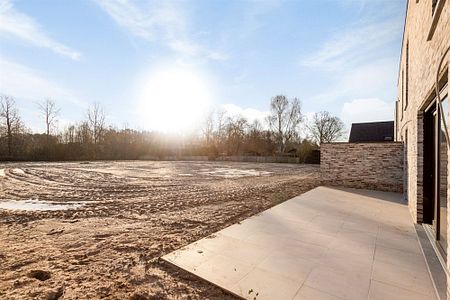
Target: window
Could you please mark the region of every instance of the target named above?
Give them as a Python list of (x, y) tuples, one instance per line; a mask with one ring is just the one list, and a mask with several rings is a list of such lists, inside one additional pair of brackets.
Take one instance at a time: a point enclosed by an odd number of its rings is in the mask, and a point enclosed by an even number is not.
[(431, 40), (438, 25), (438, 23), (439, 19), (444, 7), (445, 0), (433, 0), (431, 1), (432, 9), (432, 21), (430, 29), (428, 34), (427, 41)]
[(398, 98), (395, 102), (395, 127), (394, 134), (394, 138), (397, 142), (398, 127), (398, 124), (400, 120), (399, 121), (398, 110), (399, 102)]
[[(401, 75), (402, 73), (401, 78), (401, 108), (405, 107), (404, 106), (404, 100), (405, 102), (404, 97), (404, 72), (402, 69)], [(402, 121), (403, 119), (403, 113), (404, 109), (401, 109), (402, 113)]]
[(406, 64), (405, 69), (406, 69), (405, 88), (405, 93), (404, 106), (405, 111), (408, 105), (409, 89), (409, 41), (407, 41), (406, 48)]
[(404, 147), (404, 184), (405, 190), (404, 192), (405, 200), (408, 200), (409, 186), (409, 179), (408, 156), (408, 129), (406, 129), (403, 137)]
[(432, 0), (432, 14), (434, 15), (438, 1), (439, 0)]

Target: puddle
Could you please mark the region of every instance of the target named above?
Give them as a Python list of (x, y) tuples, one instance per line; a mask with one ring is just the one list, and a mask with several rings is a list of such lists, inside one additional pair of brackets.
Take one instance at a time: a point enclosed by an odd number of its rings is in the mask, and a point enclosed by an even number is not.
[(220, 177), (227, 178), (236, 178), (252, 176), (267, 176), (271, 174), (273, 172), (262, 171), (258, 171), (254, 169), (250, 169), (246, 170), (242, 169), (222, 168), (217, 168), (212, 171), (202, 172), (202, 174)]
[(65, 204), (55, 203), (31, 199), (29, 200), (7, 201), (0, 201), (0, 209), (9, 210), (33, 211), (50, 211), (65, 210), (82, 207), (85, 203), (78, 202), (74, 203), (69, 203)]
[(6, 177), (5, 170), (6, 169), (0, 169), (0, 176), (2, 177)]

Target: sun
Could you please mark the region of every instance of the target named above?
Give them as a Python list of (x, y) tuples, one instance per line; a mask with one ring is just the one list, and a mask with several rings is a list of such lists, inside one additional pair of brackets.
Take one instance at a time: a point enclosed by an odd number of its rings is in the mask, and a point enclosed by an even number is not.
[(139, 89), (139, 114), (146, 129), (172, 133), (184, 133), (194, 129), (203, 119), (211, 103), (211, 99), (210, 90), (205, 80), (197, 73), (191, 70), (177, 67), (173, 68), (163, 68), (152, 73), (143, 80)]

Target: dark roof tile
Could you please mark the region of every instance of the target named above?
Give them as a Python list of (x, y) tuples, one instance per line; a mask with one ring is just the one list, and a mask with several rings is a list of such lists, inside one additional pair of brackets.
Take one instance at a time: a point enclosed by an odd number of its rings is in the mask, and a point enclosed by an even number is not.
[(349, 142), (386, 142), (394, 140), (394, 121), (387, 121), (383, 122), (358, 123), (352, 123), (350, 135)]

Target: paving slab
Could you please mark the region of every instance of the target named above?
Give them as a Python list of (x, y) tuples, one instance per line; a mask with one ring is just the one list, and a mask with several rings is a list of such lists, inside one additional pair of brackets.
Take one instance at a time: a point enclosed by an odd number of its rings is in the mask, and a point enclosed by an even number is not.
[(232, 294), (245, 299), (386, 299), (436, 299), (434, 290), (409, 212), (400, 194), (372, 191), (324, 187), (319, 187), (285, 202), (162, 257), (162, 259), (222, 288)]

